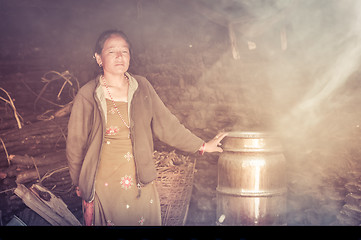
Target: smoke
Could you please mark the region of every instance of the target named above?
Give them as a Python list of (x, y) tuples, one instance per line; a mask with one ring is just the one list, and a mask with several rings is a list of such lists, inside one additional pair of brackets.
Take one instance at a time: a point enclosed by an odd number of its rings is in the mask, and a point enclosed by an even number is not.
[[(259, 61), (257, 71), (265, 80), (262, 85), (271, 89), (273, 97), (272, 101), (275, 114), (274, 119), (274, 126), (280, 130), (287, 128), (288, 137), (302, 133), (311, 131), (322, 122), (329, 113), (356, 96), (340, 97), (340, 89), (345, 88), (353, 75), (360, 65), (361, 47), (360, 41), (361, 37), (361, 2), (356, 0), (336, 1), (321, 0), (291, 1), (277, 0), (279, 1), (266, 1), (248, 2), (244, 6), (243, 12), (248, 20), (247, 24), (238, 24), (238, 34), (242, 39), (240, 45), (246, 42), (254, 44), (259, 56), (267, 56), (254, 61)], [(256, 80), (249, 77), (247, 81), (241, 83), (253, 86), (250, 82)], [(337, 96), (340, 102), (334, 102)], [(233, 69), (236, 75), (237, 69)]]
[[(279, 108), (279, 115), (274, 118), (274, 126), (282, 136), (289, 154), (290, 160), (302, 162), (302, 168), (298, 170), (307, 172), (312, 184), (319, 186), (325, 183), (323, 177), (330, 173), (331, 168), (346, 172), (350, 170), (349, 165), (350, 155), (344, 154), (351, 148), (357, 148), (359, 143), (353, 140), (352, 135), (358, 130), (354, 121), (360, 118), (360, 112), (355, 108), (359, 103), (360, 99), (357, 92), (344, 89), (354, 88), (358, 76), (354, 74), (360, 66), (361, 46), (361, 2), (353, 0), (341, 1), (310, 1), (293, 1), (293, 4), (288, 6), (284, 21), (288, 43), (286, 52), (275, 57), (266, 72), (271, 80), (278, 79), (270, 85), (275, 98), (275, 108)], [(350, 95), (344, 95), (347, 91)]]
[[(339, 202), (332, 201), (335, 191), (329, 179), (336, 176), (347, 178), (348, 173), (355, 164), (349, 164), (358, 156), (352, 156), (352, 148), (359, 149), (359, 137), (355, 139), (353, 134), (358, 133), (360, 114), (358, 108), (361, 101), (360, 94), (356, 91), (359, 86), (356, 72), (360, 66), (361, 46), (361, 0), (299, 0), (289, 1), (279, 0), (277, 1), (249, 1), (243, 4), (241, 15), (247, 20), (234, 25), (237, 36), (241, 59), (237, 60), (221, 57), (219, 61), (225, 70), (220, 75), (217, 64), (205, 74), (204, 80), (216, 75), (232, 87), (217, 90), (226, 90), (227, 97), (232, 97), (232, 90), (238, 94), (233, 99), (240, 107), (229, 107), (233, 111), (239, 111), (240, 117), (232, 129), (251, 130), (256, 125), (260, 129), (270, 125), (280, 136), (284, 144), (286, 157), (288, 162), (288, 182), (291, 193), (290, 218), (294, 224), (335, 224), (335, 217), (342, 206)], [(304, 212), (305, 209), (312, 210), (318, 221), (307, 221), (307, 216), (298, 222), (292, 219), (292, 212)], [(322, 205), (330, 207), (321, 208)], [(248, 44), (248, 48), (242, 47)]]
[[(289, 28), (293, 29), (294, 37), (290, 36), (290, 46), (292, 55), (282, 59), (270, 70), (282, 71), (282, 64), (289, 64), (287, 72), (301, 73), (302, 77), (307, 76), (306, 79), (289, 78), (290, 75), (278, 75), (284, 81), (303, 81), (307, 87), (303, 90), (303, 95), (288, 111), (282, 118), (279, 123), (283, 126), (291, 122), (303, 123), (302, 127), (298, 126), (298, 131), (304, 131), (317, 125), (323, 118), (321, 108), (327, 103), (338, 90), (346, 84), (350, 77), (360, 65), (361, 47), (360, 41), (361, 39), (360, 15), (361, 5), (359, 1), (347, 0), (349, 1), (303, 1), (296, 4), (297, 8), (292, 10), (287, 17), (290, 24)], [(281, 88), (274, 88), (275, 93)], [(292, 88), (287, 90), (292, 92)]]
[[(351, 88), (355, 86), (352, 82), (356, 76), (354, 74), (360, 66), (361, 46), (361, 2), (353, 0), (339, 1), (313, 1), (293, 1), (286, 11), (284, 22), (287, 35), (287, 52), (273, 58), (273, 62), (267, 69), (267, 75), (272, 79), (277, 78), (271, 85), (275, 100), (275, 105), (280, 111), (274, 122), (276, 128), (283, 138), (288, 161), (289, 185), (293, 192), (295, 199), (289, 210), (291, 215), (295, 209), (311, 209), (317, 215), (317, 220), (303, 222), (307, 224), (328, 224), (336, 221), (330, 211), (336, 216), (341, 207), (340, 202), (332, 201), (331, 195), (335, 195), (335, 190), (329, 180), (339, 176), (346, 178), (348, 173), (354, 165), (349, 162), (356, 157), (350, 154), (350, 149), (358, 147), (359, 142), (354, 140), (351, 135), (356, 131), (351, 119), (357, 119), (361, 116), (358, 110), (353, 107), (359, 103), (358, 93), (347, 91), (353, 95), (344, 96), (344, 89)], [(332, 206), (321, 210), (322, 205)]]

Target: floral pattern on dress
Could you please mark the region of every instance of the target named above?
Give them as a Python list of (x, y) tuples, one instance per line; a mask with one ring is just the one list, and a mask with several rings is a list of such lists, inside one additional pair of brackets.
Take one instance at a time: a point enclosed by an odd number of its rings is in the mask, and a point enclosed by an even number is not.
[(126, 155), (124, 155), (124, 158), (129, 162), (133, 157), (131, 153), (129, 152), (128, 151)]
[(109, 113), (114, 114), (118, 113), (117, 112), (115, 108), (113, 107), (111, 107), (109, 111)]
[(122, 188), (124, 188), (126, 190), (130, 189), (133, 184), (133, 180), (131, 176), (125, 175), (126, 176), (122, 177), (120, 183)]
[(119, 128), (116, 126), (110, 126), (110, 127), (106, 129), (106, 133), (104, 134), (113, 136), (115, 135), (119, 132)]
[(143, 225), (145, 220), (143, 216), (142, 216), (140, 220), (137, 222), (141, 225)]
[(107, 220), (107, 226), (115, 226), (115, 225), (111, 220)]

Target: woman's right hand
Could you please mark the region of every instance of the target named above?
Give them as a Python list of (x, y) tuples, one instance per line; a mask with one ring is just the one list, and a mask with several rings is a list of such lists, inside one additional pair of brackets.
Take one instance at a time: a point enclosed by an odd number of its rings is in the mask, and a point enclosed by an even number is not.
[(79, 198), (80, 197), (81, 197), (82, 194), (80, 189), (77, 185), (75, 191), (76, 189), (76, 193)]
[(211, 140), (205, 143), (203, 151), (206, 152), (223, 152), (223, 149), (221, 147), (222, 144), (220, 143), (228, 134), (228, 132), (220, 132)]

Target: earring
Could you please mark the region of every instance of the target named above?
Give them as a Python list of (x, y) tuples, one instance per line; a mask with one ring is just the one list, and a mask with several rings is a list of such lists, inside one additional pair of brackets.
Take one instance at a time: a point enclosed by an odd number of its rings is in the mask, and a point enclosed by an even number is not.
[[(100, 63), (102, 62), (98, 63), (99, 67), (102, 68), (102, 63)], [(94, 56), (92, 58), (96, 60), (96, 55), (92, 55)]]

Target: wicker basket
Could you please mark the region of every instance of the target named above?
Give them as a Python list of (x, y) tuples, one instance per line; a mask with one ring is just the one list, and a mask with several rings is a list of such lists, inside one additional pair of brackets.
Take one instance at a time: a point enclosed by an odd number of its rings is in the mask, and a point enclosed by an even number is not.
[(158, 176), (156, 183), (160, 199), (161, 206), (162, 226), (179, 226), (184, 225), (187, 217), (188, 209), (192, 191), (194, 171), (195, 171), (195, 164), (196, 160), (180, 154), (176, 154), (175, 151), (169, 152), (159, 152), (155, 151), (154, 156), (157, 166)]

